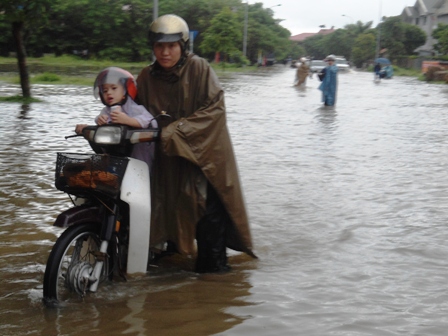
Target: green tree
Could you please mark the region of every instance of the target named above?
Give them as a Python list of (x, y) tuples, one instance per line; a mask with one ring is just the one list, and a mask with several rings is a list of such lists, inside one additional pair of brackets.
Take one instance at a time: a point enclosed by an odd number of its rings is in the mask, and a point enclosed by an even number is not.
[[(153, 2), (146, 0), (22, 0), (26, 8), (40, 4), (47, 4), (45, 11), (39, 10), (34, 11), (41, 22), (47, 21), (47, 25), (32, 24), (31, 20), (27, 18), (22, 32), (30, 55), (39, 56), (43, 53), (72, 54), (74, 50), (88, 50), (90, 57), (127, 61), (137, 61), (149, 58), (151, 52), (147, 42), (149, 24), (153, 21)], [(174, 13), (181, 16), (188, 22), (190, 29), (200, 32), (194, 42), (196, 52), (202, 53), (204, 57), (211, 58), (215, 52), (203, 52), (199, 47), (206, 36), (205, 32), (212, 26), (211, 20), (222, 11), (226, 7), (238, 18), (232, 21), (232, 27), (236, 35), (232, 42), (233, 50), (241, 52), (243, 48), (244, 10), (247, 6), (249, 11), (247, 45), (247, 55), (252, 61), (257, 59), (258, 52), (262, 51), (265, 55), (275, 53), (277, 58), (288, 57), (296, 46), (289, 41), (290, 32), (280, 25), (280, 21), (273, 18), (273, 9), (263, 8), (263, 3), (248, 4), (238, 0), (183, 0), (181, 7), (178, 0), (159, 1), (159, 15)], [(4, 53), (9, 51), (12, 39), (11, 29), (5, 30), (6, 15), (0, 15), (0, 45)], [(13, 5), (17, 0), (2, 0), (0, 4), (0, 12), (8, 12), (8, 18), (11, 18), (9, 4), (16, 11)]]
[(316, 59), (323, 59), (329, 54), (342, 55), (351, 60), (353, 51), (354, 43), (358, 36), (367, 32), (372, 31), (372, 22), (370, 21), (366, 23), (359, 21), (355, 23), (346, 25), (343, 29), (337, 29), (334, 33), (326, 35), (316, 35), (311, 37), (300, 43), (305, 48), (308, 55), (312, 55)]
[(362, 67), (364, 63), (365, 63), (371, 60), (375, 57), (376, 42), (376, 38), (374, 32), (366, 32), (368, 33), (363, 33), (358, 36), (354, 42), (352, 53), (352, 60), (356, 67)]
[(402, 22), (399, 16), (385, 17), (383, 21), (375, 30), (380, 33), (380, 42), (379, 49), (387, 48), (389, 57), (392, 58), (404, 55), (411, 55), (417, 47), (423, 45), (426, 40), (426, 33), (418, 27), (408, 24)]
[(362, 21), (358, 21), (354, 24), (352, 24), (345, 26), (347, 33), (346, 37), (348, 38), (348, 41), (346, 41), (346, 46), (350, 49), (347, 54), (345, 54), (350, 61), (354, 61), (353, 56), (353, 52), (354, 44), (356, 40), (359, 36), (368, 32), (372, 32), (372, 26), (373, 22), (371, 21), (364, 23)]
[(447, 24), (439, 23), (436, 29), (433, 31), (432, 36), (433, 38), (437, 39), (437, 43), (434, 45), (434, 49), (438, 51), (440, 53), (444, 55), (448, 54), (448, 26)]
[[(293, 46), (289, 40), (290, 35), (290, 31), (280, 25), (280, 21), (274, 19), (272, 10), (268, 8), (263, 8), (263, 3), (256, 3), (252, 5), (248, 4), (240, 5), (240, 9), (238, 12), (241, 24), (241, 31), (243, 31), (245, 5), (247, 6), (248, 14), (247, 52), (247, 57), (253, 64), (257, 61), (259, 52), (265, 55), (275, 55), (276, 58), (281, 59), (287, 57), (291, 52)], [(242, 39), (239, 44), (242, 48)]]
[(152, 2), (145, 0), (120, 0), (117, 7), (122, 10), (116, 11), (116, 35), (112, 34), (107, 46), (104, 50), (98, 50), (99, 57), (103, 57), (111, 59), (117, 59), (133, 61), (141, 61), (145, 59), (149, 59), (151, 52), (148, 43), (148, 34), (149, 24), (152, 20), (153, 11), (152, 10)]
[(9, 22), (4, 14), (0, 13), (0, 56), (8, 56), (9, 52), (13, 50), (12, 41), (11, 26), (11, 22)]
[(31, 93), (29, 79), (29, 75), (26, 63), (26, 49), (24, 41), (24, 32), (27, 28), (32, 31), (32, 27), (39, 27), (39, 25), (44, 23), (47, 17), (47, 11), (50, 5), (50, 0), (23, 0), (19, 2), (14, 0), (3, 0), (0, 3), (0, 11), (11, 25), (13, 41), (14, 42), (18, 65), (22, 92), (22, 95), (25, 99), (31, 97)]
[[(223, 8), (227, 7), (234, 11), (240, 10), (241, 4), (241, 0), (182, 0), (182, 6), (179, 5), (179, 0), (165, 0), (163, 1), (159, 1), (159, 15), (170, 14), (175, 14), (180, 16), (185, 19), (189, 26), (190, 30), (196, 31), (199, 33), (194, 41), (194, 46), (200, 46), (203, 40), (203, 34), (206, 30), (211, 25), (211, 21), (215, 16), (221, 12)], [(206, 55), (213, 59), (214, 53)], [(241, 32), (243, 31), (242, 22), (237, 24), (241, 26)], [(201, 49), (195, 47), (194, 51), (196, 52)], [(242, 40), (240, 41), (235, 41), (235, 43), (240, 42), (242, 47)]]
[(302, 57), (308, 56), (308, 55), (304, 47), (301, 45), (292, 41), (290, 41), (290, 46), (287, 56), (289, 56), (293, 57), (291, 58), (296, 60), (301, 58)]
[(50, 20), (52, 24), (44, 33), (48, 38), (48, 44), (57, 55), (71, 53), (75, 50), (88, 50), (89, 55), (105, 59), (132, 61), (139, 61), (149, 57), (150, 52), (147, 42), (147, 35), (149, 24), (152, 20), (152, 7), (144, 0), (114, 0), (104, 1), (82, 0), (60, 0), (58, 5), (53, 6)]
[(325, 36), (323, 35), (315, 35), (308, 38), (301, 43), (304, 47), (306, 51), (307, 55), (311, 56), (314, 59), (323, 59), (328, 55), (325, 44)]
[(420, 28), (416, 26), (410, 24), (404, 23), (402, 23), (405, 30), (404, 31), (404, 40), (403, 42), (406, 54), (406, 55), (410, 55), (414, 54), (414, 50), (420, 46), (424, 45), (426, 41), (426, 33)]
[(289, 39), (291, 32), (285, 28), (280, 25), (280, 21), (274, 20), (270, 26), (270, 30), (272, 31), (271, 52), (275, 54), (276, 58), (281, 59), (287, 58), (291, 53), (293, 47), (293, 43)]
[(239, 51), (235, 45), (235, 41), (240, 41), (242, 32), (238, 23), (236, 14), (231, 11), (228, 7), (222, 9), (222, 11), (213, 18), (210, 23), (210, 27), (203, 33), (203, 40), (200, 46), (201, 50), (206, 53), (213, 52), (220, 52), (227, 56), (228, 55)]
[(390, 58), (406, 54), (406, 50), (404, 45), (405, 37), (405, 28), (399, 16), (392, 17), (384, 18), (383, 22), (378, 25), (377, 30), (377, 34), (380, 30), (380, 41), (379, 50), (387, 47), (388, 53)]
[(347, 26), (343, 27), (352, 35), (350, 36), (356, 37), (372, 29), (372, 26), (373, 22), (371, 21), (364, 23), (362, 21), (358, 21), (354, 24), (345, 25)]
[(334, 33), (327, 35), (323, 38), (323, 42), (325, 46), (325, 51), (326, 55), (331, 54), (344, 56), (349, 59), (351, 54), (352, 44), (352, 37), (348, 30), (344, 29), (337, 29)]

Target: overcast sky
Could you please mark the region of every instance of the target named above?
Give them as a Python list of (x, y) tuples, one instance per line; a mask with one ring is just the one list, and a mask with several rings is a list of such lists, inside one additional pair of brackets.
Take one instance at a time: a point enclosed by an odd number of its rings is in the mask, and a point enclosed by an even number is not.
[[(417, 0), (248, 0), (250, 5), (258, 2), (262, 2), (265, 8), (276, 6), (271, 8), (274, 12), (274, 19), (284, 19), (280, 24), (284, 27), (291, 31), (291, 35), (295, 35), (307, 32), (314, 33), (320, 30), (319, 26), (324, 25), (328, 28), (342, 28), (346, 25), (360, 21), (366, 23), (373, 20), (373, 28), (377, 25), (381, 16), (393, 16), (400, 15), (406, 6), (413, 6)], [(281, 4), (280, 7), (275, 5)]]

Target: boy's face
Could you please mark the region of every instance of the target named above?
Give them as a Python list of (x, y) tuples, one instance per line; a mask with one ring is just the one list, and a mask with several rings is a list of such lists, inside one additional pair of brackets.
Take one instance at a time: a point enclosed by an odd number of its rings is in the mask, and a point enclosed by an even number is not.
[(123, 86), (118, 84), (103, 84), (101, 90), (102, 88), (102, 93), (104, 100), (107, 104), (109, 106), (120, 103), (124, 98), (125, 100), (125, 91)]
[(156, 42), (154, 45), (153, 50), (156, 58), (159, 64), (166, 70), (170, 69), (175, 66), (181, 57), (182, 50), (179, 42)]

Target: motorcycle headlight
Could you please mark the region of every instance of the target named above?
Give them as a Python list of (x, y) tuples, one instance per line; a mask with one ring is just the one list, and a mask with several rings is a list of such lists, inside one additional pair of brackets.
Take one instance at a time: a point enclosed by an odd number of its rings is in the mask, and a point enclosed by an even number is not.
[(122, 131), (120, 127), (114, 126), (102, 126), (104, 127), (99, 127), (95, 133), (94, 140), (93, 142), (97, 144), (110, 145), (120, 144), (121, 143), (122, 135)]

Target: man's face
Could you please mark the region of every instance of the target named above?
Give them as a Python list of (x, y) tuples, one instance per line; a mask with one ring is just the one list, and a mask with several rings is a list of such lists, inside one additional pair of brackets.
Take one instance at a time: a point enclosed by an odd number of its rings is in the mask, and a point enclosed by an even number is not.
[(166, 70), (170, 69), (175, 66), (181, 57), (182, 51), (179, 42), (156, 42), (154, 45), (154, 53), (157, 60), (160, 65)]

